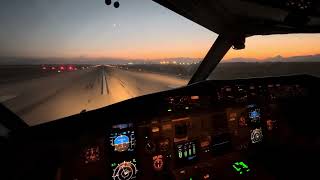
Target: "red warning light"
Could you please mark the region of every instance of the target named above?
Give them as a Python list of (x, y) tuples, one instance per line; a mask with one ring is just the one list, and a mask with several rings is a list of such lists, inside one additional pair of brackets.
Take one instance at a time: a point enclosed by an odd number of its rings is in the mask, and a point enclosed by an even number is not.
[(65, 70), (65, 68), (66, 67), (62, 66), (61, 65), (60, 70)]

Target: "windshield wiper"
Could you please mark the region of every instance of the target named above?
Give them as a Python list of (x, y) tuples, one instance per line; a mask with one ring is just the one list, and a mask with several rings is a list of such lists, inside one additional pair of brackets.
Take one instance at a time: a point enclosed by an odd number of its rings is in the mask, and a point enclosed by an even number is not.
[[(235, 42), (237, 36), (227, 35), (219, 35), (201, 63), (189, 82), (188, 85), (201, 81), (206, 80), (222, 59), (232, 46), (234, 46)], [(240, 49), (245, 47), (235, 47), (235, 49)]]

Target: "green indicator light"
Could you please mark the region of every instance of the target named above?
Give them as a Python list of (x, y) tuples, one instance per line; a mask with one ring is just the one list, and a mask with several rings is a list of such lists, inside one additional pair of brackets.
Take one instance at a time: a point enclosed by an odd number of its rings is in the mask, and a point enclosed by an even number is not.
[(182, 158), (182, 153), (183, 152), (179, 151), (179, 158)]
[(192, 176), (191, 178), (190, 176), (189, 180), (193, 180)]
[(236, 172), (237, 172), (241, 175), (245, 173), (250, 171), (250, 170), (247, 164), (246, 164), (242, 161), (238, 161), (240, 162), (235, 162), (232, 166)]
[(184, 154), (185, 155), (183, 156), (188, 157), (188, 153), (185, 149)]
[(241, 171), (241, 168), (237, 168), (234, 164), (233, 167), (237, 172)]
[(238, 163), (242, 166), (242, 167), (247, 169), (249, 167), (243, 162)]
[(173, 110), (171, 109), (166, 110), (169, 112), (170, 112)]

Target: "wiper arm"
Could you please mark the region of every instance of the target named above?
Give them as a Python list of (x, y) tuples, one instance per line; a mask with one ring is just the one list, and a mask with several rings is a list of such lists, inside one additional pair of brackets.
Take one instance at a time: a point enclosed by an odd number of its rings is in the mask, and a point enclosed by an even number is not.
[(201, 81), (206, 80), (214, 69), (215, 69), (218, 64), (229, 50), (232, 46), (234, 41), (234, 36), (223, 35), (219, 35), (218, 37), (208, 52), (196, 71), (189, 82), (188, 85)]

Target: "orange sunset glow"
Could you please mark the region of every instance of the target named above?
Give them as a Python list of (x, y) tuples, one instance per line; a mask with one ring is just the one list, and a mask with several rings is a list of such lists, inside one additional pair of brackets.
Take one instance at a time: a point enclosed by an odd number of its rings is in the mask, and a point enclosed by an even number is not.
[[(90, 50), (86, 49), (81, 50), (86, 57), (98, 58), (107, 57), (126, 59), (152, 59), (175, 58), (179, 57), (198, 58), (202, 59), (207, 53), (215, 39), (216, 38), (210, 38), (206, 39), (202, 39), (190, 41), (185, 40), (184, 42), (171, 42), (171, 40), (162, 40), (158, 43), (154, 42), (155, 45), (152, 44), (132, 46), (125, 44), (117, 49), (108, 50), (108, 48), (98, 47), (100, 48)], [(320, 34), (292, 34), (290, 35), (282, 35), (256, 36), (247, 38), (246, 43), (246, 48), (243, 50), (235, 50), (231, 49), (226, 55), (224, 59), (226, 60), (234, 58), (255, 58), (263, 60), (263, 59), (280, 55), (284, 57), (320, 54)], [(80, 55), (77, 51), (72, 53), (66, 54), (69, 57), (76, 57)]]

